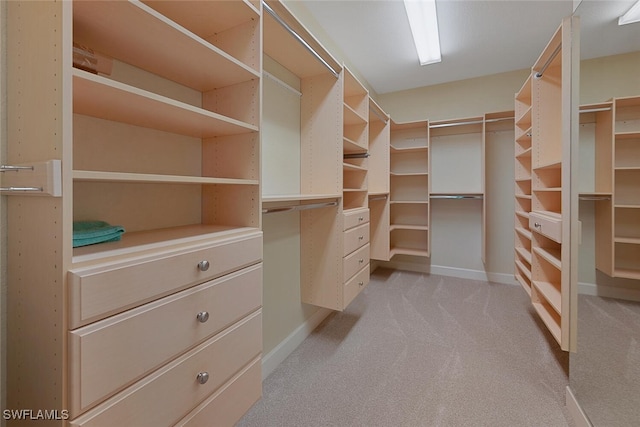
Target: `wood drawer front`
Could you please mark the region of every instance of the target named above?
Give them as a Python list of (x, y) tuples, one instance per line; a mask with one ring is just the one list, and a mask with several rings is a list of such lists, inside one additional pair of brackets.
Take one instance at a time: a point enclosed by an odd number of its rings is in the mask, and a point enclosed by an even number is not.
[(529, 224), (530, 230), (537, 232), (559, 243), (562, 243), (562, 220), (560, 216), (551, 216), (535, 212), (530, 212)]
[[(262, 263), (255, 265), (115, 316), (76, 330), (69, 333), (69, 365), (71, 385), (70, 399), (72, 416), (80, 413), (198, 343), (227, 327), (260, 307), (262, 303)], [(208, 313), (208, 319), (202, 323), (196, 317), (201, 312)]]
[(344, 308), (346, 308), (350, 303), (366, 286), (369, 282), (370, 275), (370, 271), (369, 264), (364, 267), (344, 285), (343, 295), (344, 303)]
[(261, 362), (261, 358), (257, 358), (235, 377), (197, 407), (184, 418), (177, 423), (175, 427), (212, 427), (212, 420), (215, 420), (215, 426), (226, 427), (233, 427), (251, 407), (255, 402), (259, 400), (262, 394)]
[(370, 213), (368, 208), (360, 209), (356, 211), (350, 212), (344, 214), (343, 230), (347, 230), (352, 228), (369, 222), (370, 220)]
[(343, 256), (346, 256), (369, 242), (369, 223), (353, 228), (344, 232), (344, 251)]
[[(261, 312), (258, 311), (211, 339), (198, 346), (79, 417), (71, 421), (70, 425), (87, 427), (118, 426), (156, 427), (173, 425), (228, 381), (251, 361), (260, 355), (262, 344), (262, 331)], [(206, 371), (210, 376), (205, 385), (198, 382), (197, 375)]]
[(345, 283), (355, 274), (363, 267), (370, 262), (370, 245), (366, 243), (366, 245), (347, 256), (343, 260), (343, 283)]
[[(257, 233), (217, 245), (207, 246), (193, 250), (184, 250), (151, 256), (140, 260), (121, 262), (73, 271), (69, 272), (70, 300), (70, 330), (180, 290), (194, 284), (203, 282), (261, 261), (262, 257), (262, 232)], [(205, 260), (209, 262), (209, 268), (205, 271), (200, 271), (198, 264)]]

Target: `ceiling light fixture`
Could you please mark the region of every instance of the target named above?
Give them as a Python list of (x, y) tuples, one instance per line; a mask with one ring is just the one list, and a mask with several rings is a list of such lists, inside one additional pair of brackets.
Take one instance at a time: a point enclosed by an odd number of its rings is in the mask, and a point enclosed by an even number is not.
[(638, 0), (624, 15), (620, 16), (618, 21), (618, 25), (623, 25), (638, 22), (640, 22), (640, 0)]
[(420, 65), (424, 65), (441, 62), (441, 57), (436, 7), (435, 0), (403, 0), (409, 21), (414, 41), (418, 54)]

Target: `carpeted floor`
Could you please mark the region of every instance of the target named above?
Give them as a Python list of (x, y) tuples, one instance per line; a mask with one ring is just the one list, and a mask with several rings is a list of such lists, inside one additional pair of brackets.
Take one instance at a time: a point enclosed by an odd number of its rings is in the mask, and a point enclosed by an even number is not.
[(568, 378), (569, 355), (561, 351), (534, 312), (526, 293), (518, 286), (391, 270), (378, 269), (372, 275), (370, 284), (344, 312), (331, 314), (263, 383), (263, 398), (239, 421), (238, 426), (297, 426), (492, 426), (572, 426), (563, 401)]

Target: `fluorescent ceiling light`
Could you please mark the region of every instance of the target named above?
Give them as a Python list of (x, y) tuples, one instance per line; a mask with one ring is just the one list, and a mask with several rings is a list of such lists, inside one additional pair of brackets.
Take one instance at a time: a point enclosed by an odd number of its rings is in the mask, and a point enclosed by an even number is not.
[(640, 22), (640, 0), (638, 0), (624, 15), (620, 16), (618, 21), (618, 25), (623, 25), (638, 22)]
[(435, 0), (404, 0), (404, 3), (418, 55), (420, 64), (424, 65), (441, 62), (441, 57), (437, 17)]

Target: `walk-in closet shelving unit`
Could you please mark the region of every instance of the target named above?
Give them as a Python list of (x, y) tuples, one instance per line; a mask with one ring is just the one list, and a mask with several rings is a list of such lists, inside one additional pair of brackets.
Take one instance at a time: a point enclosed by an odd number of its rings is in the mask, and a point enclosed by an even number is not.
[[(260, 151), (261, 5), (256, 2), (194, 2), (186, 9), (181, 2), (22, 2), (8, 4), (9, 105), (10, 137), (8, 160), (18, 164), (61, 159), (62, 197), (11, 196), (9, 203), (8, 388), (7, 407), (68, 410), (69, 425), (201, 425), (205, 418), (231, 425), (261, 396), (261, 352), (262, 242), (260, 207)], [(73, 221), (101, 220), (127, 229), (120, 241), (72, 248)], [(76, 55), (112, 64), (102, 72), (92, 72), (92, 61), (74, 68)]]
[[(265, 4), (264, 35), (264, 53), (299, 78), (301, 96), (300, 121), (300, 165), (299, 172), (300, 194), (268, 194), (263, 197), (264, 209), (285, 209), (294, 204), (304, 208), (307, 203), (322, 207), (325, 202), (334, 202), (335, 206), (302, 210), (300, 214), (301, 302), (342, 311), (368, 281), (368, 244), (369, 238), (367, 202), (367, 158), (344, 159), (345, 154), (359, 155), (367, 151), (368, 94), (351, 74), (335, 61), (316, 39), (305, 29), (282, 3), (268, 0)], [(288, 173), (275, 167), (264, 165), (274, 173)], [(265, 181), (270, 180), (271, 173), (265, 170)]]
[(459, 203), (459, 209), (476, 209), (482, 217), (480, 257), (484, 263), (485, 257), (485, 205), (484, 201), (485, 183), (485, 120), (482, 116), (440, 121), (430, 123), (431, 187), (430, 197), (432, 201), (432, 210), (435, 206), (434, 199), (442, 199), (442, 203)]
[(532, 68), (531, 87), (532, 97), (532, 208), (529, 218), (530, 229), (532, 233), (531, 296), (533, 306), (563, 350), (574, 350), (576, 343), (575, 329), (577, 294), (578, 195), (578, 130), (579, 30), (578, 18), (570, 18), (564, 20)]
[(396, 123), (392, 121), (390, 132), (390, 245), (389, 258), (398, 255), (407, 255), (425, 257), (430, 257), (430, 171), (429, 122), (425, 120), (416, 122)]
[[(601, 136), (603, 148), (605, 152), (607, 142), (612, 143), (613, 150), (605, 161), (609, 160), (609, 165), (603, 166), (603, 180), (611, 184), (613, 192), (611, 201), (598, 203), (596, 207), (596, 222), (598, 229), (596, 236), (596, 262), (597, 268), (612, 277), (640, 280), (640, 96), (613, 99), (613, 134)], [(612, 130), (605, 125), (602, 134)], [(598, 113), (604, 116), (604, 120), (611, 117), (605, 113)]]
[(515, 277), (529, 295), (531, 295), (531, 265), (532, 261), (531, 246), (532, 235), (529, 225), (532, 199), (531, 186), (532, 129), (532, 120), (531, 77), (529, 77), (515, 97)]
[(370, 258), (383, 261), (389, 261), (390, 238), (389, 234), (390, 218), (390, 206), (389, 199), (390, 177), (389, 173), (390, 159), (390, 153), (389, 148), (391, 119), (372, 98), (370, 99), (369, 110), (369, 172), (368, 187), (370, 218)]
[(367, 90), (345, 66), (342, 71), (341, 79), (343, 91), (343, 227), (343, 266), (342, 299), (340, 309), (344, 309), (369, 282), (370, 234), (370, 214), (368, 206), (369, 132), (369, 95)]

